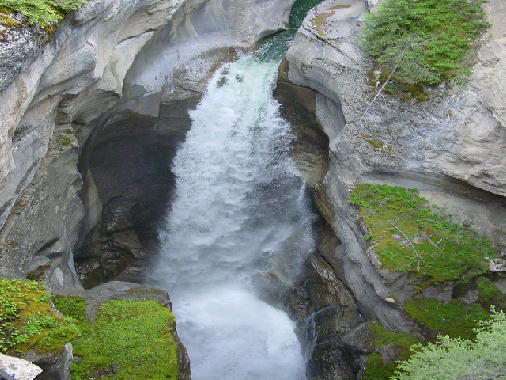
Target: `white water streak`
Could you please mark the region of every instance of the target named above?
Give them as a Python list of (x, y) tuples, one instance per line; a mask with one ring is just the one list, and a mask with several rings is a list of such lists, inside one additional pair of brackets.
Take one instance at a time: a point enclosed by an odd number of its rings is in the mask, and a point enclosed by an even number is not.
[(278, 115), (279, 104), (272, 98), (272, 90), (276, 79), (277, 63), (260, 62), (249, 55), (234, 63), (225, 65), (210, 81), (207, 92), (195, 111), (191, 111), (192, 127), (175, 158), (176, 194), (164, 230), (160, 235), (163, 247), (161, 256), (154, 269), (153, 280), (169, 291), (172, 297), (180, 335), (189, 352), (192, 363), (192, 379), (197, 380), (294, 380), (304, 379), (304, 361), (299, 343), (294, 332), (294, 324), (284, 312), (262, 301), (260, 289), (278, 289), (292, 280), (303, 258), (312, 248), (304, 197), (300, 195), (301, 185), (288, 153), (291, 137), (289, 126)]

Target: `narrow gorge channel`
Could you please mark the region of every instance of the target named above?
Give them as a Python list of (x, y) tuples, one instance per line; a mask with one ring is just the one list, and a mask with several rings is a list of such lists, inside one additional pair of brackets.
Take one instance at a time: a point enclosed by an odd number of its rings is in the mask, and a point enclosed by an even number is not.
[(305, 366), (300, 344), (295, 333), (295, 324), (280, 307), (282, 291), (293, 283), (304, 260), (312, 250), (311, 218), (306, 191), (289, 153), (293, 136), (288, 123), (279, 116), (279, 104), (272, 95), (277, 79), (277, 72), (282, 54), (290, 37), (285, 33), (268, 39), (253, 53), (244, 55), (236, 62), (226, 64), (214, 74), (200, 103), (190, 114), (192, 125), (173, 162), (173, 170), (177, 178), (175, 194), (160, 234), (161, 254), (149, 272), (148, 281), (170, 292), (178, 325), (178, 331), (189, 353), (192, 364), (192, 378), (196, 380), (229, 379), (263, 379), (294, 380), (305, 379)]

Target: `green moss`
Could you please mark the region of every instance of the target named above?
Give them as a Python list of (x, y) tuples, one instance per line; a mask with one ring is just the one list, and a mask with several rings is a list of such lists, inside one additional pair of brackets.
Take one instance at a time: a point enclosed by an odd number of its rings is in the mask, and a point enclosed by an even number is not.
[(501, 292), (488, 277), (481, 277), (477, 279), (476, 283), (479, 293), (479, 303), (487, 309), (492, 306), (499, 310), (506, 311), (506, 295), (502, 294)]
[(485, 277), (481, 277), (476, 281), (480, 296), (486, 299), (492, 299), (500, 295), (501, 293), (499, 289), (495, 286), (491, 280)]
[(57, 142), (59, 146), (68, 148), (71, 147), (77, 146), (77, 141), (74, 135), (70, 134), (62, 134), (57, 137)]
[[(389, 331), (380, 324), (376, 322), (372, 322), (370, 325), (371, 333), (371, 343), (374, 348), (378, 349), (383, 346), (393, 344), (399, 351), (399, 360), (407, 360), (411, 354), (410, 347), (415, 344), (420, 343), (420, 340), (408, 334)], [(394, 375), (398, 362), (386, 363), (382, 360), (380, 353), (371, 353), (368, 357), (363, 379), (370, 380), (382, 380)]]
[(12, 17), (11, 14), (10, 10), (0, 7), (0, 25), (10, 29), (11, 28), (15, 28), (20, 27), (21, 23)]
[(391, 270), (412, 272), (415, 277), (426, 279), (428, 284), (435, 284), (453, 280), (460, 281), (467, 281), (488, 271), (488, 258), (498, 257), (487, 240), (480, 237), (474, 230), (450, 222), (450, 216), (434, 213), (424, 198), (420, 197), (415, 189), (411, 189), (382, 185), (360, 184), (350, 193), (350, 203), (358, 207), (361, 215), (369, 230), (368, 236), (382, 265)]
[[(121, 300), (113, 300), (100, 305), (97, 311), (95, 322), (81, 322), (83, 335), (72, 342), (74, 347), (74, 354), (80, 358), (79, 362), (73, 364), (71, 372), (74, 380), (82, 380), (91, 378), (140, 380), (145, 379), (176, 379), (178, 370), (176, 351), (177, 347), (173, 337), (174, 317), (167, 308), (154, 301), (148, 300), (129, 301)], [(82, 315), (83, 309), (83, 304), (79, 299), (68, 299), (58, 301), (63, 310), (71, 315), (78, 316)]]
[(396, 364), (385, 364), (381, 357), (379, 353), (373, 353), (368, 355), (364, 373), (362, 380), (384, 380), (390, 378), (395, 372), (396, 368)]
[(47, 290), (37, 282), (29, 280), (8, 279), (0, 278), (0, 351), (14, 354), (20, 354), (32, 349), (40, 353), (60, 351), (65, 344), (80, 334), (80, 330), (73, 319), (61, 317), (52, 312)]
[(86, 303), (84, 299), (80, 297), (70, 296), (53, 296), (52, 301), (55, 306), (60, 312), (66, 316), (74, 318), (77, 322), (84, 322), (86, 319)]
[(407, 358), (410, 354), (410, 348), (412, 345), (420, 342), (420, 340), (408, 334), (404, 333), (390, 331), (385, 328), (380, 324), (376, 322), (371, 323), (372, 337), (372, 341), (373, 347), (378, 348), (385, 345), (389, 344), (393, 344), (399, 349), (401, 358), (403, 360)]
[(474, 337), (473, 329), (476, 328), (478, 321), (487, 319), (489, 315), (485, 309), (478, 304), (474, 304), (468, 305), (458, 300), (453, 300), (445, 304), (437, 300), (425, 298), (416, 298), (407, 301), (403, 306), (404, 310), (413, 318), (434, 332), (440, 335), (447, 335), (454, 338), (459, 337), (466, 339)]
[(81, 7), (85, 2), (85, 0), (0, 0), (0, 9), (3, 9), (9, 12), (16, 12), (25, 16), (29, 24), (37, 24), (45, 27), (49, 24), (55, 24), (62, 20), (69, 12), (74, 11)]

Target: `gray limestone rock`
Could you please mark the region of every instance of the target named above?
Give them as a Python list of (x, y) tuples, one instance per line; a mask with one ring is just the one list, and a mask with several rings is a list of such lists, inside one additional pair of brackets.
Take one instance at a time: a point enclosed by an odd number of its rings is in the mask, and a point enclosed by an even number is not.
[[(379, 89), (369, 86), (368, 75), (372, 68), (372, 62), (357, 45), (363, 14), (377, 2), (326, 0), (311, 11), (306, 18), (286, 56), (287, 66), (280, 81), (280, 88), (301, 86), (306, 93), (306, 104), (314, 103), (317, 119), (329, 140), (329, 165), (324, 179), (315, 188), (315, 201), (322, 214), (344, 245), (339, 259), (340, 263), (340, 279), (349, 287), (365, 317), (378, 320), (390, 330), (408, 332), (414, 327), (397, 304), (384, 301), (390, 298), (405, 301), (418, 291), (406, 275), (392, 273), (382, 268), (362, 236), (368, 232), (356, 212), (347, 202), (350, 190), (356, 183), (381, 183), (416, 188), (429, 200), (455, 214), (455, 222), (471, 226), (490, 239), (499, 251), (503, 250), (506, 213), (506, 163), (504, 153), (506, 149), (506, 120), (504, 116), (504, 76), (506, 72), (506, 49), (498, 47), (504, 45), (504, 25), (506, 6), (499, 0), (487, 2), (485, 9), (492, 26), (480, 41), (472, 74), (462, 87), (443, 86), (429, 91), (429, 101), (401, 100), (383, 93), (371, 104)], [(293, 97), (299, 91), (292, 89)]]
[[(162, 103), (170, 105), (191, 98), (192, 102), (200, 96), (206, 80), (221, 63), (234, 57), (237, 49), (250, 49), (258, 39), (285, 26), (293, 0), (260, 1), (256, 0), (242, 0), (234, 2), (202, 0), (148, 0), (143, 1), (109, 0), (89, 2), (62, 22), (55, 34), (47, 44), (37, 36), (29, 45), (21, 41), (34, 35), (29, 27), (8, 36), (8, 40), (0, 43), (0, 154), (0, 274), (23, 277), (34, 255), (48, 252), (67, 252), (80, 243), (100, 218), (102, 204), (91, 172), (84, 166), (84, 181), (77, 167), (88, 138), (106, 124), (124, 120), (127, 112), (150, 115), (156, 119), (164, 112)], [(86, 204), (84, 208), (81, 194)]]
[(42, 369), (36, 365), (26, 360), (5, 355), (0, 353), (0, 377), (5, 378), (5, 380), (33, 380), (36, 376), (42, 372)]

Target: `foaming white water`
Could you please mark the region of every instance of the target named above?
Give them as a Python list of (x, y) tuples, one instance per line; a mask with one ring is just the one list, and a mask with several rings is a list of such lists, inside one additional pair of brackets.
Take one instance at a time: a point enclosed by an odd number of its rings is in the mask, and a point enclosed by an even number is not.
[(193, 380), (304, 380), (304, 361), (299, 343), (294, 332), (294, 324), (283, 311), (273, 307), (262, 300), (265, 291), (275, 298), (280, 286), (291, 281), (304, 257), (312, 248), (308, 219), (300, 182), (288, 153), (291, 137), (289, 127), (278, 115), (279, 104), (272, 98), (272, 89), (276, 79), (277, 63), (259, 61), (250, 55), (225, 66), (211, 79), (206, 93), (196, 110), (191, 112), (192, 126), (174, 161), (174, 171), (177, 177), (176, 194), (164, 228), (160, 235), (162, 243), (161, 255), (153, 270), (152, 280), (170, 292), (178, 324), (178, 331), (190, 354)]

